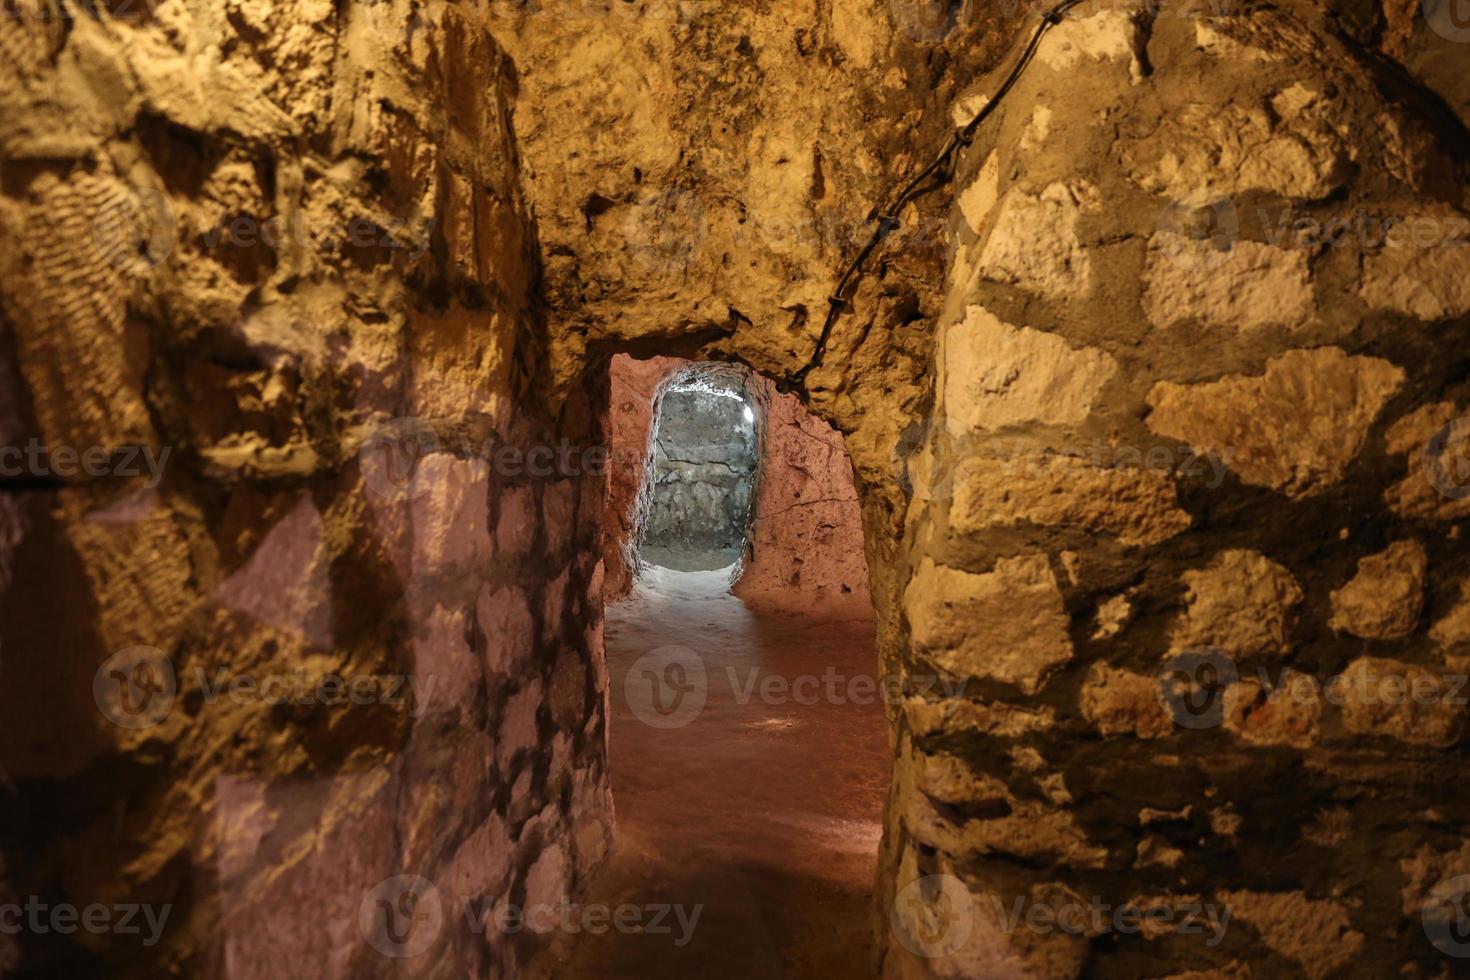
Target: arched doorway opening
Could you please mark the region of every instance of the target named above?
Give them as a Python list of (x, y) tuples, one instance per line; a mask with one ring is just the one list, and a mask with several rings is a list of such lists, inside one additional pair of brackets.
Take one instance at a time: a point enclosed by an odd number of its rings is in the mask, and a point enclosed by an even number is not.
[(659, 404), (653, 427), (653, 453), (647, 469), (648, 504), (637, 552), (642, 562), (676, 571), (712, 571), (737, 566), (744, 552), (758, 465), (756, 415), (737, 380), (695, 371), (683, 371), (668, 385)]

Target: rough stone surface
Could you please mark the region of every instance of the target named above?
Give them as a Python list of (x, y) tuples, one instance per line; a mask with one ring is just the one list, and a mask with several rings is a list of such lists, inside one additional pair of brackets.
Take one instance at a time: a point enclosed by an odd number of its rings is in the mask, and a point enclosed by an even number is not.
[(982, 702), (952, 699), (932, 702), (917, 698), (907, 698), (904, 702), (904, 710), (913, 732), (918, 735), (931, 735), (949, 732), (973, 732), (1014, 738), (1033, 731), (1043, 731), (1055, 724), (1055, 713), (1046, 709), (1034, 709), (990, 701)]
[(654, 411), (659, 387), (683, 360), (672, 358), (635, 359), (624, 353), (613, 357), (608, 371), (611, 386), (605, 431), (608, 442), (605, 519), (602, 535), (602, 551), (604, 566), (604, 595), (609, 602), (628, 594), (638, 567), (637, 548), (640, 522), (645, 518), (649, 504), (647, 466), (653, 452)]
[(1095, 211), (1101, 207), (1095, 186), (1054, 183), (1035, 193), (1012, 189), (1000, 202), (991, 231), (975, 266), (982, 277), (1016, 286), (1045, 297), (1061, 300), (1082, 298), (1092, 290), (1092, 262), (1079, 237), (1079, 224), (1084, 211)]
[(1126, 10), (1099, 12), (1091, 16), (1067, 20), (1044, 38), (1037, 52), (1038, 62), (1054, 70), (1064, 71), (1096, 67), (1086, 64), (1091, 61), (1125, 61), (1130, 79), (1140, 79), (1143, 69), (1140, 58), (1144, 35), (1135, 16)]
[(1221, 106), (1186, 102), (1175, 107), (1153, 138), (1128, 144), (1124, 154), (1131, 175), (1143, 188), (1180, 202), (1201, 202), (1262, 191), (1286, 198), (1313, 200), (1329, 195), (1347, 181), (1355, 151), (1341, 120), (1332, 118), (1332, 102), (1320, 89), (1296, 83), (1258, 104)]
[(1167, 329), (1190, 323), (1248, 333), (1280, 328), (1289, 333), (1306, 325), (1313, 315), (1314, 306), (1306, 253), (1248, 241), (1235, 242), (1223, 253), (1211, 241), (1197, 241), (1169, 232), (1160, 232), (1151, 239), (1145, 273), (1144, 308), (1151, 324)]
[[(952, 858), (916, 854), (914, 848), (906, 848), (898, 866), (895, 886), (902, 889), (893, 909), (894, 927), (922, 942), (925, 937), (946, 937), (946, 930), (955, 922), (956, 884), (967, 893), (969, 934), (925, 950), (921, 963), (893, 976), (946, 978), (1005, 977), (1030, 974), (1044, 976), (1074, 976), (1080, 970), (1085, 954), (1085, 937), (1055, 931), (1043, 935), (1012, 927), (1005, 916), (1011, 900), (1064, 902), (1075, 896), (1069, 891), (1039, 890), (1036, 896), (1023, 893), (1012, 898), (965, 873)], [(950, 886), (944, 889), (934, 886), (937, 880)]]
[[(6, 443), (143, 448), (136, 456), (133, 470), (1, 491), (0, 547), (64, 555), (43, 577), (3, 572), (4, 717), (36, 734), (0, 753), (5, 782), (44, 780), (28, 805), (23, 849), (7, 801), (1, 858), (6, 885), (84, 906), (94, 901), (169, 904), (172, 910), (160, 943), (140, 950), (134, 935), (52, 937), (22, 944), (21, 970), (40, 975), (373, 978), (402, 973), (364, 939), (358, 909), (375, 886), (399, 874), (420, 874), (447, 898), (519, 889), (539, 853), (610, 832), (611, 812), (591, 808), (574, 819), (546, 789), (577, 774), (591, 799), (607, 787), (601, 701), (544, 710), (551, 672), (590, 671), (602, 650), (579, 623), (544, 621), (556, 588), (591, 609), (595, 521), (579, 524), (576, 503), (595, 494), (579, 477), (544, 481), (492, 465), (494, 448), (588, 444), (598, 437), (592, 413), (551, 395), (539, 300), (533, 294), (539, 260), (520, 178), (505, 53), (466, 6), (180, 3), (88, 10), (23, 5), (0, 18), (0, 425)], [(171, 710), (151, 728), (111, 725), (92, 698), (94, 674), (127, 647), (150, 646), (169, 659), (178, 685)], [(446, 929), (435, 961), (513, 975), (517, 953), (485, 934)], [(539, 704), (516, 705), (545, 727), (522, 728), (503, 769), (490, 746), (511, 691), (541, 691)], [(601, 856), (569, 850), (562, 888), (573, 888)], [(55, 636), (55, 646), (12, 661), (9, 651), (35, 645), (22, 637)], [(375, 694), (340, 699), (329, 685), (336, 677)], [(541, 813), (539, 831), (527, 837), (517, 806)], [(137, 456), (163, 460), (156, 473), (136, 465)]]
[[(912, 799), (906, 815), (911, 830), (920, 841), (954, 855), (997, 853), (1024, 860), (1050, 859), (1085, 867), (1098, 867), (1106, 857), (1106, 849), (1090, 845), (1070, 812), (1046, 804), (1017, 798), (1000, 779), (972, 772), (964, 761), (952, 756), (901, 752), (898, 763), (905, 770), (895, 775), (901, 784), (911, 780), (919, 795)], [(999, 810), (1003, 816), (955, 820), (952, 814), (969, 810), (985, 813)]]
[(1333, 693), (1342, 704), (1342, 717), (1345, 727), (1356, 734), (1392, 738), (1410, 744), (1429, 746), (1446, 746), (1455, 743), (1463, 730), (1466, 711), (1463, 679), (1391, 659), (1365, 657), (1354, 660), (1334, 683)]
[(1329, 624), (1335, 629), (1369, 639), (1395, 639), (1409, 634), (1418, 623), (1423, 601), (1423, 591), (1427, 570), (1427, 559), (1424, 546), (1414, 539), (1396, 542), (1383, 552), (1363, 558), (1359, 563), (1354, 577), (1331, 596), (1333, 614)]
[(748, 603), (766, 606), (810, 608), (813, 604), (867, 607), (871, 601), (861, 509), (852, 462), (841, 434), (806, 410), (794, 395), (777, 393), (769, 380), (752, 376), (746, 385), (763, 425), (761, 468), (743, 568), (733, 591)]
[(1280, 655), (1290, 652), (1290, 635), (1303, 594), (1294, 577), (1285, 568), (1253, 550), (1232, 549), (1218, 554), (1206, 567), (1186, 572), (1182, 577), (1187, 589), (1186, 610), (1170, 636), (1172, 650), (1219, 648), (1237, 658), (1265, 654)]
[(278, 630), (295, 635), (316, 647), (332, 646), (328, 554), (323, 545), (321, 515), (307, 497), (301, 500), (261, 541), (250, 561), (219, 586), (214, 597), (228, 608), (248, 614)]
[[(70, 960), (21, 963), (23, 973), (75, 976), (76, 955), (108, 976), (281, 975), (520, 974), (530, 949), (454, 928), (430, 957), (400, 962), (361, 943), (352, 897), (403, 870), (494, 890), (493, 901), (570, 891), (607, 849), (612, 809), (601, 698), (567, 731), (578, 659), (600, 695), (600, 591), (601, 479), (551, 486), (488, 466), (484, 446), (599, 441), (615, 353), (732, 361), (779, 378), (811, 357), (836, 274), (867, 227), (860, 220), (994, 94), (1034, 11), (978, 3), (602, 4), (231, 3), (168, 2), (137, 18), (117, 5), (16, 5), (0, 22), (0, 412), (6, 444), (173, 448), (162, 482), (115, 476), (0, 488), (5, 675), (0, 716), (28, 737), (4, 744), (0, 893), (177, 904), (166, 941), (142, 954), (111, 936), (56, 941)], [(1365, 550), (1413, 535), (1426, 547), (1428, 616), (1391, 645), (1405, 663), (1429, 664), (1430, 630), (1469, 570), (1455, 535), (1467, 505), (1424, 473), (1421, 448), (1466, 400), (1458, 253), (1350, 242), (1307, 250), (1313, 316), (1258, 328), (1158, 328), (1143, 303), (1149, 244), (1178, 205), (1211, 205), (1236, 188), (1237, 241), (1267, 245), (1286, 219), (1463, 212), (1464, 45), (1441, 34), (1452, 6), (1291, 1), (1245, 11), (1083, 12), (1060, 28), (954, 168), (961, 206), (936, 193), (905, 209), (806, 381), (805, 406), (841, 433), (857, 477), (884, 668), (901, 677), (935, 670), (902, 619), (902, 593), (929, 568), (986, 569), (1021, 553), (1063, 570), (1054, 585), (987, 602), (976, 622), (1018, 642), (1027, 613), (1072, 651), (1032, 694), (993, 677), (948, 700), (918, 698), (891, 712), (898, 765), (877, 872), (877, 921), (939, 922), (937, 899), (901, 904), (899, 890), (925, 875), (949, 874), (978, 901), (1210, 894), (1226, 876), (1238, 912), (1225, 949), (1205, 951), (1181, 935), (1142, 941), (1004, 930), (999, 906), (982, 902), (966, 946), (927, 961), (879, 929), (881, 976), (1438, 975), (1447, 968), (1395, 891), (1457, 869), (1467, 800), (1454, 750), (1393, 736), (1426, 728), (1383, 719), (1355, 734), (1329, 703), (1311, 748), (1196, 732), (1146, 744), (1100, 737), (1077, 700), (1095, 662), (1146, 677), (1168, 645), (1189, 572), (1227, 549), (1256, 550), (1293, 571), (1304, 594), (1291, 664), (1319, 680), (1357, 652), (1328, 626), (1328, 598)], [(957, 445), (934, 419), (935, 339), (975, 306), (1118, 364), (1082, 422), (1032, 426), (1005, 447), (986, 429)], [(471, 681), (431, 722), (395, 704), (297, 712), (198, 702), (192, 683), (164, 723), (139, 733), (106, 723), (90, 695), (97, 666), (136, 643), (210, 671), (413, 675), (419, 651)], [(995, 460), (1082, 458), (1089, 444), (1179, 453), (1174, 438), (1228, 450), (1239, 481), (1150, 464), (1006, 471)], [(264, 549), (307, 585), (326, 567), (331, 649), (273, 625), (322, 606), (258, 602), (263, 566), (216, 594)], [(426, 422), (439, 448), (404, 453), (446, 486), (399, 480), (358, 453), (394, 419)], [(513, 695), (539, 686), (535, 739), (500, 763), (493, 743)], [(918, 787), (916, 753), (963, 763), (962, 803), (935, 805)], [(1210, 827), (1149, 826), (1147, 852), (1174, 863), (1136, 868), (1142, 807), (1176, 811), (1193, 802)], [(307, 496), (321, 521), (319, 550), (270, 533)], [(1334, 800), (1352, 801), (1354, 820), (1305, 824), (1306, 857), (1283, 863), (1283, 837)], [(1127, 592), (1134, 612), (1116, 635), (1086, 639), (1098, 603)], [(229, 242), (223, 229), (277, 219), (305, 231), (278, 244)], [(1202, 296), (1227, 320), (1266, 318), (1255, 298)], [(1284, 312), (1302, 308), (1294, 281), (1267, 276)], [(1180, 162), (1130, 154), (1147, 138)]]
[(1317, 742), (1323, 705), (1319, 689), (1314, 677), (1293, 671), (1286, 671), (1275, 688), (1268, 690), (1255, 681), (1246, 681), (1227, 688), (1224, 697), (1224, 727), (1249, 744), (1267, 746), (1289, 746), (1300, 749), (1309, 748)]
[(1360, 296), (1372, 309), (1395, 312), (1427, 322), (1438, 322), (1470, 312), (1470, 215), (1447, 205), (1423, 208), (1404, 216), (1384, 234), (1381, 249), (1365, 258)]
[(1132, 468), (1095, 466), (1082, 459), (1063, 456), (1022, 456), (1006, 459), (990, 459), (980, 456), (956, 459), (950, 522), (954, 532), (966, 536), (992, 528), (1028, 524), (1082, 528), (1089, 532), (1114, 536), (1125, 545), (1154, 545), (1188, 529), (1191, 517), (1179, 507), (1175, 487), (1167, 473)]
[(1309, 899), (1303, 892), (1266, 893), (1247, 891), (1224, 892), (1219, 897), (1228, 904), (1235, 917), (1257, 930), (1271, 949), (1295, 963), (1312, 980), (1322, 980), (1352, 961), (1365, 942), (1365, 935), (1351, 928), (1347, 911), (1334, 901)]
[(676, 385), (663, 393), (655, 426), (651, 497), (640, 540), (646, 560), (675, 569), (706, 570), (731, 566), (741, 555), (749, 522), (758, 461), (755, 424), (748, 404), (737, 390), (723, 387), (681, 387)]
[(1097, 625), (1092, 635), (1092, 639), (1105, 639), (1115, 635), (1122, 630), (1127, 623), (1132, 611), (1131, 602), (1127, 594), (1112, 597), (1100, 604), (1097, 609)]
[[(1074, 653), (1035, 694), (1004, 692), (1005, 712), (906, 704), (907, 730), (926, 754), (961, 757), (969, 775), (1075, 814), (1118, 872), (1082, 873), (1060, 862), (1043, 868), (1002, 856), (960, 862), (973, 897), (1063, 888), (1118, 903), (1162, 889), (1136, 887), (1142, 875), (1216, 903), (1223, 875), (1237, 912), (1224, 947), (1207, 950), (1176, 933), (1132, 945), (1146, 960), (1119, 961), (1123, 947), (1091, 942), (1083, 964), (1045, 973), (1006, 936), (970, 976), (1141, 976), (1438, 975), (1444, 962), (1425, 942), (1416, 911), (1385, 919), (1383, 889), (1418, 842), (1432, 837), (1441, 851), (1464, 837), (1445, 803), (1461, 803), (1442, 744), (1403, 741), (1405, 718), (1377, 721), (1377, 734), (1354, 732), (1328, 683), (1358, 655), (1361, 640), (1330, 628), (1331, 599), (1366, 553), (1411, 536), (1426, 547), (1426, 616), (1390, 644), (1429, 671), (1430, 625), (1453, 616), (1465, 567), (1453, 523), (1470, 512), (1455, 496), (1466, 470), (1456, 430), (1440, 472), (1425, 472), (1422, 450), (1466, 402), (1462, 374), (1444, 352), (1467, 339), (1451, 313), (1426, 334), (1410, 303), (1370, 302), (1360, 291), (1369, 272), (1394, 273), (1356, 219), (1462, 206), (1462, 176), (1412, 83), (1387, 99), (1374, 11), (1294, 5), (1223, 15), (1141, 17), (1142, 74), (1119, 52), (1025, 75), (958, 165), (952, 260), (941, 321), (943, 365), (976, 307), (1019, 333), (1022, 324), (1066, 345), (1048, 360), (1059, 367), (1068, 351), (1105, 353), (1118, 369), (1083, 400), (1055, 396), (1048, 406), (1086, 405), (1085, 410), (995, 424), (1007, 409), (968, 370), (957, 392), (945, 376), (936, 424), (908, 460), (907, 559), (916, 584), (934, 567), (977, 571), (1016, 553), (1048, 555), (1068, 614)], [(1221, 716), (1202, 731), (1176, 722), (1158, 696), (1161, 658), (1195, 647), (1222, 648), (1239, 673), (1214, 692)], [(890, 820), (894, 855), (913, 853), (917, 871), (941, 874), (966, 837), (917, 807), (910, 820)], [(1354, 819), (1307, 843), (1329, 857), (1317, 874), (1281, 856), (1281, 820), (1304, 827), (1334, 799), (1355, 799)], [(1392, 289), (1417, 296), (1419, 277), (1441, 280), (1454, 260), (1447, 252), (1400, 276)], [(1200, 826), (1138, 823), (1142, 810), (1177, 813), (1194, 804)], [(926, 976), (926, 963), (896, 951), (890, 977)], [(962, 90), (957, 103), (994, 94), (997, 72)], [(1058, 189), (1097, 187), (1101, 209)], [(930, 808), (957, 821), (974, 812), (955, 802)], [(1051, 772), (1065, 773), (1064, 798), (1041, 782)], [(1035, 711), (1068, 733), (1050, 737)], [(1034, 216), (1025, 234), (1010, 212)], [(1347, 224), (1335, 240), (1312, 234)]]
[(1470, 578), (1461, 583), (1452, 607), (1435, 621), (1429, 633), (1429, 637), (1441, 654), (1451, 662), (1460, 666), (1470, 666)]
[(1383, 359), (1349, 355), (1337, 347), (1292, 351), (1269, 361), (1262, 375), (1234, 375), (1215, 382), (1191, 385), (1162, 382), (1149, 393), (1149, 427), (1157, 433), (1187, 442), (1198, 450), (1219, 455), (1244, 482), (1277, 490), (1297, 499), (1321, 492), (1338, 481), (1361, 448), (1370, 425), (1403, 380), (1404, 371)]
[(1161, 694), (1157, 677), (1107, 667), (1103, 664), (1095, 664), (1089, 672), (1081, 693), (1080, 706), (1083, 716), (1105, 735), (1130, 734), (1146, 740), (1168, 736), (1176, 728)]
[(1399, 866), (1404, 882), (1401, 892), (1403, 902), (1402, 909), (1406, 917), (1420, 917), (1433, 888), (1441, 882), (1470, 872), (1470, 839), (1445, 849), (1439, 849), (1428, 844), (1423, 845), (1411, 856), (1400, 861)]
[(1089, 414), (1101, 390), (1118, 370), (1114, 359), (1099, 350), (1073, 350), (1061, 338), (1027, 327), (1012, 327), (981, 307), (971, 307), (963, 322), (952, 325), (945, 331), (942, 377), (945, 418), (951, 433), (959, 436), (977, 428), (998, 429), (1025, 423), (1064, 424), (1082, 422)]
[(1453, 520), (1470, 515), (1470, 424), (1462, 420), (1466, 413), (1453, 402), (1444, 401), (1420, 406), (1397, 421), (1388, 430), (1385, 437), (1387, 452), (1404, 457), (1408, 472), (1403, 479), (1386, 490), (1384, 496), (1393, 511), (1401, 516), (1432, 520)]
[(509, 675), (515, 672), (521, 661), (533, 652), (535, 620), (522, 590), (509, 586), (496, 589), (487, 584), (482, 589), (476, 603), (476, 622), (485, 639), (484, 653), (487, 669), (498, 675)]
[(957, 197), (957, 202), (970, 229), (978, 236), (986, 230), (998, 199), (999, 171), (999, 157), (993, 151), (983, 165), (978, 175)]
[(992, 679), (1015, 685), (1028, 694), (1036, 691), (1052, 671), (1072, 657), (1065, 613), (1054, 575), (1045, 556), (1031, 555), (1001, 559), (990, 573), (974, 574), (938, 565), (926, 559), (906, 591), (905, 606), (915, 646), (948, 673), (959, 676)]

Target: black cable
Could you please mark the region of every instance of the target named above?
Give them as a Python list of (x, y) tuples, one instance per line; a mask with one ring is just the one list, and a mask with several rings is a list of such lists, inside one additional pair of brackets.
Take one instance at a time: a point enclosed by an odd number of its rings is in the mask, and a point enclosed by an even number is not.
[(1011, 71), (992, 97), (971, 121), (951, 136), (936, 158), (909, 181), (886, 208), (875, 208), (866, 220), (879, 222), (865, 244), (846, 268), (828, 302), (829, 308), (813, 354), (804, 366), (777, 383), (778, 391), (784, 393), (804, 388), (805, 376), (822, 364), (832, 331), (839, 317), (850, 305), (846, 297), (855, 280), (859, 278), (867, 261), (882, 242), (902, 224), (898, 216), (909, 202), (919, 195), (923, 182), (936, 173), (945, 172), (952, 179), (953, 157), (962, 146), (969, 147), (980, 124), (990, 115), (1018, 81), (1033, 58), (1046, 31), (1061, 20), (1065, 14), (1085, 0), (1063, 0), (1043, 15), (1042, 20)]

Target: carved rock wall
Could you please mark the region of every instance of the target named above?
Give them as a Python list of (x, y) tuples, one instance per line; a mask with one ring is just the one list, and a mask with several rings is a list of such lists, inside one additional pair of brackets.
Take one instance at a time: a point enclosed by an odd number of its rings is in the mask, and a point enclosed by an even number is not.
[[(1457, 542), (1464, 407), (1470, 271), (1462, 129), (1315, 6), (1291, 4), (1210, 14), (1087, 9), (1048, 34), (1033, 66), (961, 162), (952, 224), (956, 247), (939, 335), (937, 413), (914, 464), (906, 550), (908, 671), (964, 682), (959, 698), (912, 698), (901, 723), (884, 888), (895, 931), (883, 968), (888, 976), (1434, 976), (1456, 967), (1435, 937), (1435, 888), (1466, 870), (1463, 789), (1456, 775), (1466, 710), (1449, 637), (1469, 567)], [(964, 933), (936, 927), (962, 908)]]
[[(780, 378), (811, 354), (836, 269), (868, 230), (861, 217), (981, 105), (1032, 10), (930, 2), (343, 3), (76, 5), (17, 0), (0, 19), (1, 424), (8, 445), (102, 451), (87, 468), (49, 455), (0, 487), (4, 718), (23, 735), (0, 747), (0, 896), (172, 905), (162, 943), (144, 948), (124, 936), (0, 937), (0, 957), (75, 976), (275, 976), (284, 958), (298, 976), (512, 975), (533, 942), (485, 932), (463, 903), (557, 901), (604, 852), (609, 827), (600, 646), (601, 556), (627, 522), (603, 516), (603, 477), (567, 460), (529, 471), (532, 450), (589, 444), (622, 425), (614, 353), (734, 362)], [(921, 686), (892, 714), (898, 762), (878, 883), (888, 976), (1436, 975), (1443, 963), (1418, 914), (1440, 883), (1470, 870), (1457, 761), (1464, 716), (1442, 680), (1470, 651), (1470, 571), (1460, 555), (1466, 315), (1463, 45), (1406, 4), (1290, 3), (1092, 12), (1055, 30), (1026, 78), (964, 156), (948, 226), (928, 200), (908, 210), (838, 328), (804, 399), (851, 450), (885, 670), (964, 687)], [(1221, 939), (1156, 923), (1137, 931), (1017, 928), (1000, 913), (1088, 903), (1230, 910)], [(376, 886), (405, 873), (431, 884), (445, 911), (433, 957), (380, 955), (397, 895)], [(283, 704), (220, 680), (338, 676), (420, 680), (411, 697)], [(1215, 680), (1202, 726), (1172, 697), (1207, 655)], [(166, 666), (177, 684), (163, 718), (126, 728), (159, 703)], [(970, 908), (963, 940), (939, 926)], [(1427, 693), (1383, 697), (1385, 678)]]
[(850, 459), (840, 433), (808, 411), (794, 394), (781, 394), (767, 378), (751, 376), (746, 391), (764, 421), (760, 478), (747, 541), (746, 559), (733, 592), (749, 603), (800, 608), (831, 608), (833, 603), (853, 603), (869, 616), (870, 597), (861, 510)]
[(598, 394), (546, 401), (544, 329), (534, 305), (537, 258), (508, 117), (514, 75), (492, 36), (453, 7), (382, 3), (56, 5), (23, 1), (0, 14), (0, 300), (5, 328), (0, 426), (6, 446), (38, 450), (0, 485), (4, 675), (0, 711), (12, 736), (0, 750), (0, 893), (5, 900), (168, 909), (160, 935), (29, 930), (6, 938), (0, 961), (38, 976), (181, 976), (326, 977), (513, 975), (536, 939), (487, 931), (482, 913), (496, 902), (559, 901), (606, 852), (612, 820), (606, 773), (598, 531), (603, 485), (576, 457), (547, 469), (539, 450), (599, 444)]

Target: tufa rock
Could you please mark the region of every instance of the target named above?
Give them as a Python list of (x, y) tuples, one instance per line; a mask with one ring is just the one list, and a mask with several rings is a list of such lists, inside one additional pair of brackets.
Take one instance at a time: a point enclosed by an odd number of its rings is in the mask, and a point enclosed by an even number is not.
[(1413, 540), (1397, 541), (1383, 552), (1362, 559), (1352, 580), (1331, 594), (1333, 614), (1329, 623), (1334, 629), (1368, 639), (1395, 639), (1408, 635), (1417, 624), (1423, 601), (1423, 590), (1427, 569), (1427, 558), (1422, 544)]
[(1154, 432), (1189, 443), (1197, 450), (1217, 454), (1246, 483), (1271, 488), (1297, 500), (1319, 493), (1336, 483), (1362, 447), (1369, 427), (1403, 380), (1404, 372), (1390, 362), (1376, 358), (1349, 355), (1335, 347), (1291, 351), (1269, 361), (1262, 375), (1230, 375), (1218, 381), (1191, 385), (1161, 382), (1147, 396), (1152, 412), (1147, 423)]
[(1036, 693), (1049, 675), (1072, 657), (1066, 612), (1047, 556), (1032, 554), (1000, 559), (991, 573), (975, 574), (943, 566), (926, 557), (903, 594), (914, 647), (950, 674), (994, 680), (1015, 685), (1027, 694)]

